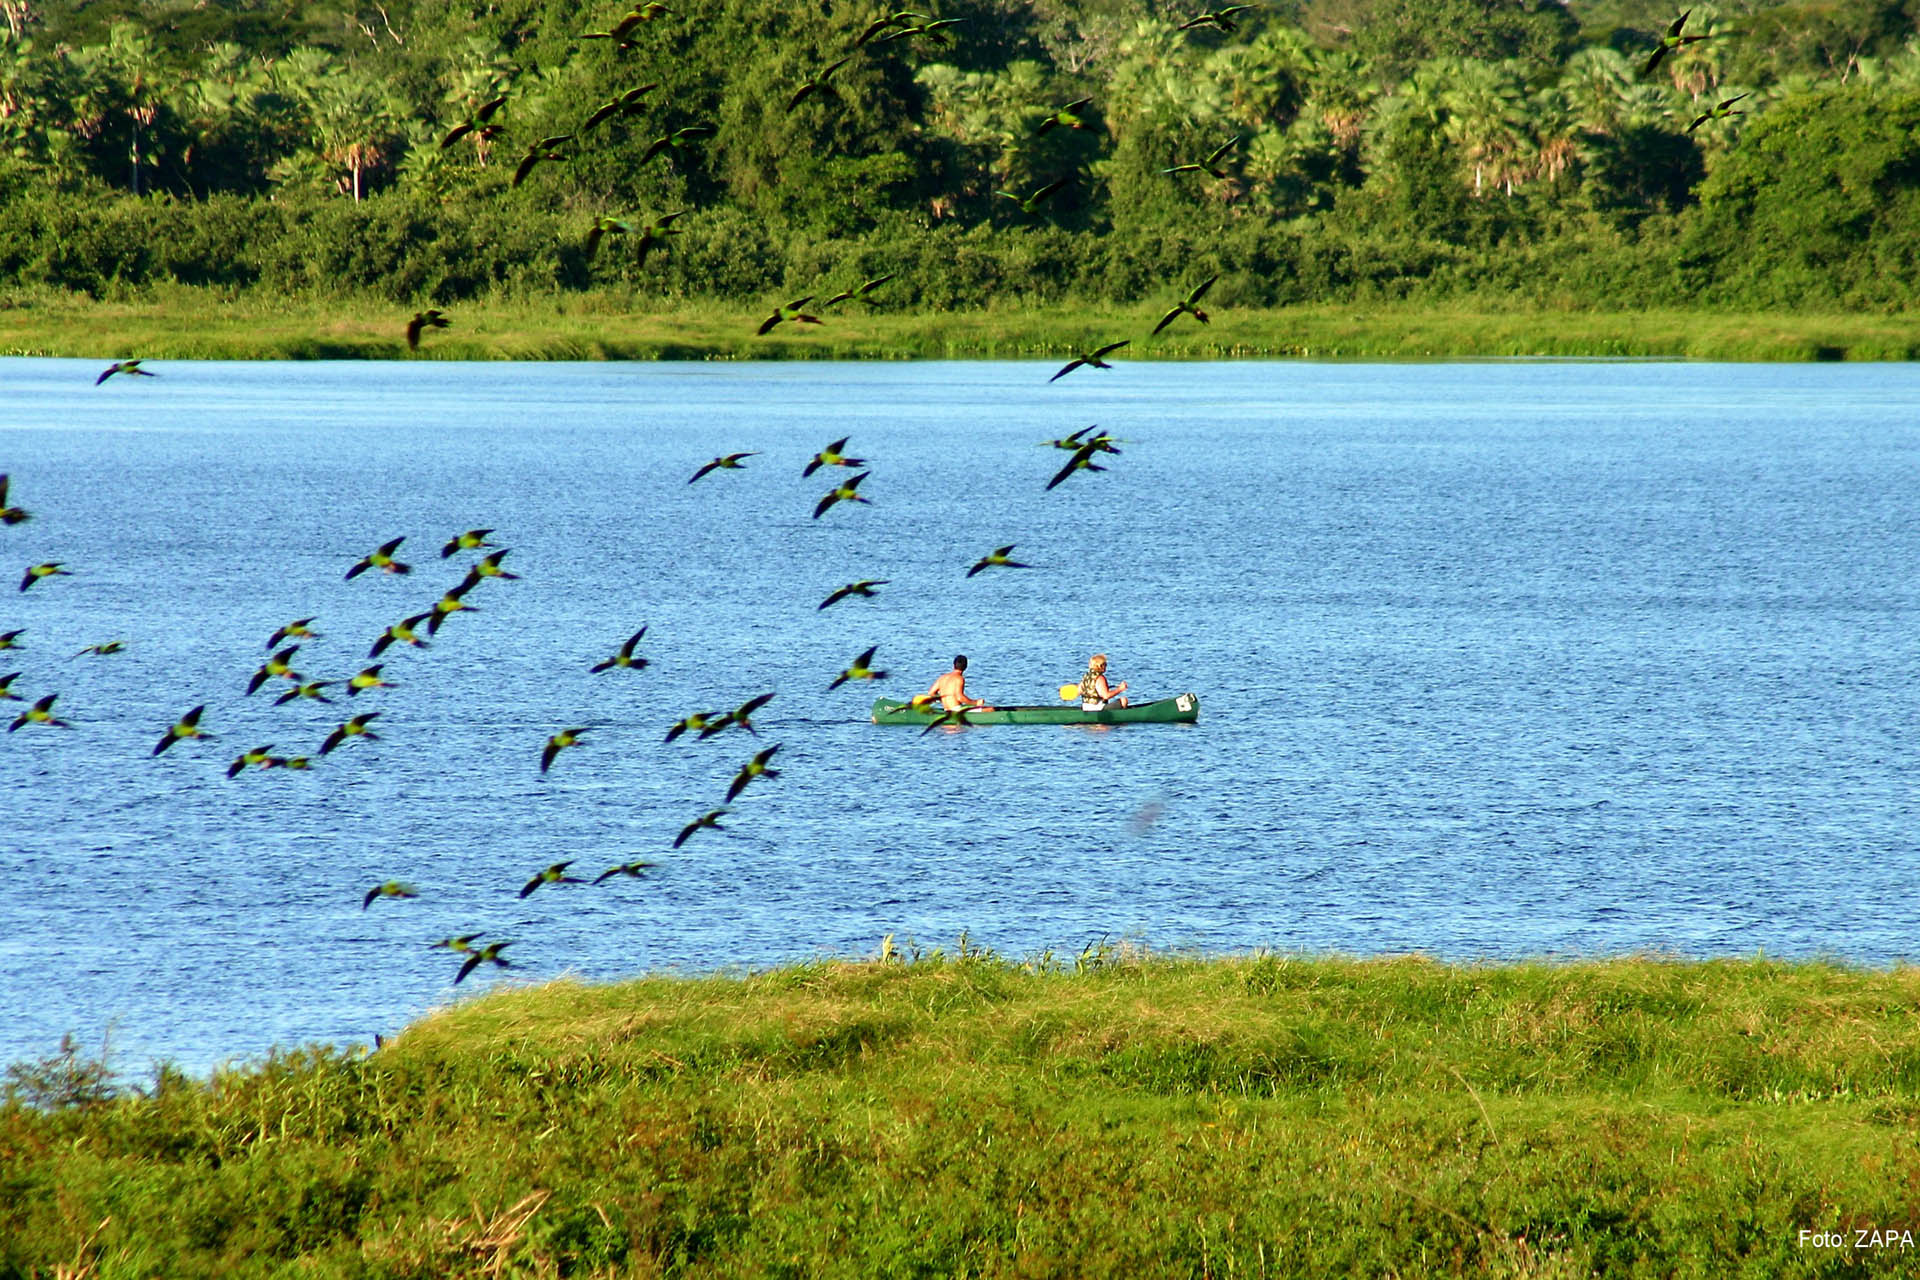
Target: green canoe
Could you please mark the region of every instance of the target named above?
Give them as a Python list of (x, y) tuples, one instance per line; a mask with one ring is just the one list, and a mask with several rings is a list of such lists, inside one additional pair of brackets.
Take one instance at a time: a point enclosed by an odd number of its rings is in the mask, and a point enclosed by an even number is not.
[[(995, 710), (984, 712), (966, 712), (964, 718), (966, 724), (1108, 724), (1143, 723), (1195, 723), (1198, 715), (1198, 700), (1196, 694), (1184, 693), (1173, 698), (1097, 711), (1084, 710), (1076, 704), (1017, 706), (995, 705)], [(873, 704), (872, 716), (874, 723), (927, 726), (947, 714), (936, 706), (924, 709), (899, 700), (883, 698)]]

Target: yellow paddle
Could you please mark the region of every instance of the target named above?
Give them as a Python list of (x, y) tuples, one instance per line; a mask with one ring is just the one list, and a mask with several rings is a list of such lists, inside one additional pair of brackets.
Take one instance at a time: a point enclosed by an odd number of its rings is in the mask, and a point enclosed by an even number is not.
[(1058, 690), (1061, 701), (1077, 701), (1081, 699), (1080, 685), (1076, 682), (1061, 685)]

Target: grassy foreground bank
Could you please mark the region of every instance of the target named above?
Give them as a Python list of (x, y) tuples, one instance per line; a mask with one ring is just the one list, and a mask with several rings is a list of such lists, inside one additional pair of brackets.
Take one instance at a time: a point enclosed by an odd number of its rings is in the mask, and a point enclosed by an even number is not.
[(448, 307), (454, 328), (430, 333), (417, 356), (409, 357), (402, 334), (410, 311), (362, 300), (232, 298), (175, 288), (139, 301), (109, 302), (55, 295), (0, 298), (0, 355), (170, 359), (391, 359), (520, 360), (1054, 358), (1123, 338), (1133, 339), (1122, 359), (1318, 358), (1401, 359), (1538, 356), (1687, 358), (1718, 360), (1905, 360), (1920, 358), (1920, 315), (1744, 314), (1703, 311), (1608, 312), (1515, 310), (1467, 305), (1403, 304), (1218, 310), (1205, 328), (1185, 317), (1157, 338), (1147, 336), (1172, 300), (1141, 307), (916, 313), (831, 311), (821, 327), (786, 325), (763, 339), (754, 332), (767, 311), (656, 303), (624, 294), (568, 294), (544, 302), (518, 301)]
[(0, 1120), (0, 1276), (892, 1275), (1089, 1276), (1831, 1276), (1911, 1274), (1920, 1263), (1920, 970), (1859, 971), (1816, 963), (1617, 961), (1456, 967), (1418, 959), (1142, 958), (1107, 953), (1066, 971), (972, 955), (901, 963), (816, 964), (745, 977), (508, 989), (431, 1015), (373, 1054), (304, 1050), (198, 1082), (163, 1073), (148, 1090), (90, 1103), (59, 1071), (19, 1066)]

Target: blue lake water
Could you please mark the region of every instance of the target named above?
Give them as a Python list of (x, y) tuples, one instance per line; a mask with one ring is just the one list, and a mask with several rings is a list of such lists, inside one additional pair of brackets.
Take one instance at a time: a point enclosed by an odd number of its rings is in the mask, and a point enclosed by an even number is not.
[[(1029, 363), (543, 365), (178, 363), (94, 388), (101, 362), (0, 360), (0, 466), (32, 520), (0, 531), (0, 630), (25, 629), (0, 666), (27, 700), (50, 692), (73, 727), (0, 734), (0, 1062), (49, 1053), (69, 1029), (136, 1072), (157, 1057), (194, 1069), (308, 1040), (362, 1041), (493, 982), (714, 969), (875, 951), (883, 935), (950, 947), (959, 934), (1016, 957), (1124, 938), (1167, 949), (1419, 952), (1460, 959), (1624, 954), (1834, 956), (1869, 965), (1902, 961), (1920, 938), (1914, 770), (1920, 607), (1920, 367), (1577, 362), (1429, 364), (1128, 364), (1045, 383), (1054, 366)], [(870, 724), (871, 697), (919, 692), (965, 651), (974, 692), (1002, 702), (1046, 702), (1100, 649), (1137, 697), (1198, 693), (1198, 725), (917, 731)], [(313, 679), (351, 675), (383, 627), (429, 607), (475, 557), (438, 555), (451, 533), (487, 525), (521, 580), (483, 582), (427, 648), (386, 653), (392, 688), (325, 705), (244, 693), (277, 625), (318, 617), (295, 665)], [(225, 770), (248, 747), (308, 755), (347, 713), (379, 709), (379, 742), (350, 741), (307, 772)], [(813, 452), (840, 435), (871, 465), (862, 504), (811, 512), (842, 472), (800, 476)], [(778, 742), (780, 778), (752, 783), (715, 830), (669, 847), (757, 748)], [(770, 691), (758, 734), (663, 742), (674, 720)], [(1095, 423), (1123, 441), (1107, 470), (1044, 487), (1065, 456), (1040, 442)], [(458, 961), (429, 942), (481, 929), (517, 963), (451, 986)], [(636, 857), (658, 863), (642, 879), (517, 891), (538, 868), (568, 858), (588, 876)], [(357, 557), (400, 534), (413, 574), (342, 577)], [(151, 750), (173, 719), (201, 702), (214, 739)], [(644, 623), (647, 670), (588, 673)], [(888, 680), (828, 691), (831, 678), (871, 644)], [(886, 578), (876, 598), (816, 608), (836, 585)], [(570, 725), (590, 731), (541, 776), (546, 737)], [(964, 572), (1006, 542), (1032, 569)], [(74, 571), (16, 593), (17, 572), (51, 559)], [(360, 906), (367, 888), (397, 877), (420, 897)], [(689, 485), (702, 461), (737, 450), (758, 456)]]

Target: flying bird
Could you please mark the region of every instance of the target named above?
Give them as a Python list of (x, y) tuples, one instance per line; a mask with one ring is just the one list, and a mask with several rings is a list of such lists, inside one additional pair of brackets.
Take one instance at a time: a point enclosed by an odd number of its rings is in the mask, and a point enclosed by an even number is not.
[(1237, 25), (1234, 19), (1237, 14), (1254, 11), (1255, 5), (1236, 4), (1210, 11), (1203, 12), (1179, 25), (1176, 30), (1189, 30), (1207, 26), (1211, 26), (1224, 33), (1231, 34), (1237, 30)]
[(657, 865), (653, 862), (641, 861), (633, 861), (614, 866), (601, 873), (592, 883), (598, 885), (615, 876), (624, 876), (638, 879), (644, 871)]
[(619, 43), (624, 48), (627, 44), (627, 38), (640, 24), (655, 21), (661, 16), (673, 12), (667, 5), (656, 0), (648, 0), (647, 4), (636, 6), (614, 23), (608, 31), (583, 33), (584, 39), (609, 39)]
[(485, 540), (494, 531), (490, 528), (468, 530), (452, 537), (443, 547), (440, 552), (441, 558), (449, 558), (460, 551), (487, 548), (497, 545)]
[(430, 618), (431, 613), (421, 613), (408, 617), (399, 623), (389, 626), (374, 642), (368, 654), (369, 658), (377, 657), (394, 642), (402, 642), (417, 648), (430, 647), (429, 642), (418, 635), (415, 628)]
[(725, 799), (730, 805), (746, 786), (757, 778), (764, 777), (770, 779), (780, 777), (780, 771), (769, 767), (769, 762), (775, 753), (781, 749), (781, 744), (777, 743), (757, 753), (741, 768), (732, 781)]
[(805, 305), (812, 300), (813, 295), (807, 295), (776, 308), (774, 312), (761, 322), (757, 330), (757, 336), (765, 336), (781, 323), (788, 322), (817, 325), (823, 323), (818, 317), (804, 312)]
[(628, 234), (632, 229), (631, 224), (626, 221), (608, 216), (602, 216), (595, 221), (588, 232), (585, 243), (585, 250), (590, 261), (595, 257), (601, 240), (608, 234)]
[(27, 710), (20, 713), (9, 726), (8, 731), (10, 733), (26, 725), (33, 724), (45, 725), (49, 727), (72, 728), (70, 724), (54, 716), (52, 712), (52, 707), (59, 694), (49, 694), (34, 702)]
[(1077, 130), (1085, 130), (1090, 127), (1079, 113), (1089, 106), (1093, 99), (1089, 96), (1076, 100), (1056, 109), (1039, 121), (1034, 130), (1035, 134), (1043, 134), (1056, 127), (1064, 127)]
[(665, 249), (670, 238), (682, 234), (682, 230), (670, 225), (686, 211), (674, 211), (660, 216), (642, 228), (637, 250), (637, 267), (644, 267), (648, 255), (654, 248)]
[(658, 82), (649, 82), (621, 94), (601, 105), (589, 116), (580, 128), (582, 134), (615, 115), (628, 115), (638, 113), (642, 108), (642, 100), (647, 93), (659, 87)]
[(9, 476), (5, 473), (0, 473), (0, 523), (9, 526), (21, 523), (30, 518), (30, 513), (22, 507), (8, 505)]
[(370, 728), (371, 721), (380, 716), (382, 712), (369, 712), (355, 716), (334, 729), (324, 741), (318, 754), (323, 756), (331, 752), (349, 737), (360, 737), (375, 741), (379, 740), (379, 735)]
[(1649, 77), (1668, 55), (1689, 44), (1714, 38), (1708, 34), (1683, 35), (1682, 31), (1691, 13), (1690, 8), (1670, 23), (1664, 34), (1657, 38), (1657, 45), (1643, 69), (1643, 78)]
[(163, 737), (154, 747), (151, 754), (157, 756), (167, 750), (176, 742), (186, 738), (199, 738), (208, 736), (198, 725), (205, 709), (204, 704), (192, 708), (168, 729)]
[(597, 673), (616, 668), (639, 670), (643, 669), (650, 664), (647, 659), (635, 656), (634, 651), (636, 645), (645, 635), (648, 628), (644, 625), (625, 641), (615, 655), (592, 666), (590, 672)]
[(674, 723), (669, 729), (663, 741), (669, 744), (685, 733), (691, 731), (702, 733), (709, 727), (725, 718), (725, 713), (711, 711), (694, 712)]
[(718, 717), (698, 730), (698, 738), (702, 740), (714, 736), (730, 727), (740, 727), (756, 737), (758, 733), (751, 721), (751, 716), (776, 696), (770, 692), (751, 698), (733, 711)]
[(424, 330), (428, 328), (441, 329), (450, 327), (450, 321), (439, 309), (429, 309), (414, 314), (406, 326), (406, 339), (409, 350), (417, 350)]
[(86, 646), (72, 656), (106, 656), (122, 652), (126, 647), (124, 641), (114, 640)]
[(965, 727), (973, 723), (967, 719), (967, 715), (974, 708), (963, 706), (944, 711), (929, 722), (923, 730), (921, 736), (924, 736), (943, 726)]
[(822, 311), (845, 301), (860, 301), (871, 307), (879, 305), (871, 299), (870, 294), (880, 286), (896, 278), (897, 273), (888, 273), (868, 280), (853, 290), (845, 291), (834, 295), (821, 304)]
[(1203, 281), (1188, 293), (1185, 299), (1164, 315), (1155, 327), (1151, 336), (1156, 335), (1168, 326), (1182, 314), (1191, 314), (1199, 322), (1203, 324), (1209, 323), (1209, 318), (1206, 312), (1198, 308), (1198, 304), (1218, 278), (1217, 273)]
[(387, 542), (355, 563), (344, 575), (349, 581), (372, 567), (391, 574), (404, 575), (411, 572), (411, 566), (394, 558), (394, 553), (405, 540), (404, 535)]
[(828, 687), (829, 691), (837, 688), (851, 680), (875, 680), (887, 678), (888, 672), (873, 669), (871, 664), (877, 649), (876, 644), (862, 652)]
[(510, 549), (502, 549), (493, 552), (476, 563), (470, 572), (480, 578), (497, 577), (506, 580), (518, 580), (519, 575), (504, 570), (501, 566), (505, 556), (510, 553)]
[(543, 885), (563, 883), (585, 883), (581, 879), (567, 875), (565, 870), (572, 865), (572, 860), (552, 864), (532, 877), (520, 891), (518, 896), (523, 899), (529, 896)]
[(14, 649), (21, 647), (17, 639), (19, 635), (23, 634), (25, 628), (0, 633), (0, 650)]
[(830, 83), (832, 76), (852, 59), (852, 55), (848, 55), (827, 66), (813, 77), (800, 84), (790, 97), (785, 108), (790, 113), (809, 97), (817, 94), (837, 96), (837, 91)]
[(701, 466), (687, 482), (691, 485), (716, 469), (740, 469), (743, 459), (758, 455), (754, 452), (739, 452), (716, 458)]
[(1102, 440), (1096, 439), (1088, 442), (1076, 450), (1070, 459), (1048, 483), (1046, 487), (1050, 491), (1078, 470), (1101, 471), (1107, 469), (1091, 461), (1097, 453), (1111, 450), (1104, 446)]
[(484, 140), (498, 134), (498, 127), (488, 128), (494, 116), (507, 102), (507, 95), (500, 95), (480, 105), (471, 116), (456, 126), (445, 135), (439, 145), (441, 150), (448, 149), (461, 138), (477, 132)]
[(17, 671), (0, 677), (0, 700), (21, 700), (18, 694), (14, 693), (10, 687), (13, 681), (18, 678), (21, 672)]
[(501, 958), (500, 953), (504, 948), (512, 944), (511, 939), (487, 944), (483, 949), (470, 953), (454, 979), (454, 985), (458, 985), (477, 967), (483, 963), (490, 963), (500, 968), (512, 967), (509, 962)]
[(563, 161), (570, 157), (556, 148), (572, 140), (573, 135), (551, 135), (532, 144), (520, 162), (510, 182), (512, 189), (520, 186), (538, 163), (544, 160)]
[(653, 140), (637, 162), (636, 167), (643, 166), (656, 156), (670, 152), (684, 151), (692, 141), (711, 136), (718, 131), (713, 125), (698, 124), (676, 130), (669, 134)]
[(1025, 215), (1036, 215), (1040, 205), (1066, 185), (1066, 179), (1056, 179), (1037, 188), (1025, 197), (1012, 192), (1003, 190), (995, 192), (1016, 204)]
[(322, 691), (334, 682), (328, 681), (315, 681), (299, 683), (276, 698), (273, 705), (279, 706), (299, 698), (314, 700), (323, 703), (331, 703), (331, 699), (325, 696)]
[(1231, 175), (1220, 163), (1223, 158), (1243, 141), (1245, 135), (1237, 135), (1212, 151), (1201, 162), (1180, 164), (1162, 170), (1163, 175), (1190, 172), (1203, 172), (1221, 180), (1227, 180)]
[(274, 653), (257, 669), (250, 679), (247, 690), (249, 696), (256, 692), (269, 678), (285, 678), (298, 682), (305, 678), (290, 665), (300, 646), (296, 644)]
[(268, 639), (265, 647), (273, 649), (280, 645), (282, 641), (289, 639), (305, 639), (318, 638), (318, 634), (311, 629), (311, 625), (315, 620), (314, 616), (293, 621), (276, 629)]
[(565, 729), (549, 737), (544, 748), (541, 759), (540, 772), (544, 775), (551, 766), (554, 760), (561, 751), (577, 744), (582, 734), (588, 730), (584, 727)]
[(855, 40), (853, 47), (857, 49), (875, 38), (897, 27), (912, 27), (921, 22), (932, 20), (932, 15), (911, 11), (899, 11), (887, 15), (870, 23)]
[(226, 772), (227, 779), (233, 779), (246, 768), (252, 766), (263, 766), (267, 760), (271, 758), (271, 749), (273, 744), (269, 743), (244, 752), (231, 762)]
[(673, 848), (679, 848), (697, 831), (704, 828), (724, 831), (717, 819), (729, 811), (726, 807), (712, 810), (690, 822), (682, 829), (673, 842)]
[(384, 664), (375, 664), (364, 669), (347, 680), (348, 696), (356, 696), (363, 691), (375, 688), (388, 688), (395, 687), (380, 676)]
[(311, 761), (309, 757), (303, 756), (286, 757), (270, 756), (260, 762), (260, 767), (263, 771), (278, 768), (282, 768), (295, 771), (302, 771), (311, 769)]
[(100, 385), (116, 374), (151, 377), (156, 375), (140, 367), (143, 359), (132, 359), (113, 363), (96, 378), (96, 386)]
[[(1747, 114), (1742, 110), (1733, 109), (1733, 104), (1751, 95), (1750, 93), (1743, 93), (1719, 102), (1703, 114), (1695, 118), (1685, 132), (1691, 133), (1710, 120), (1724, 119), (1736, 115)], [(0, 502), (4, 502), (4, 491), (0, 489)]]
[(850, 437), (841, 437), (814, 455), (813, 459), (803, 469), (803, 478), (809, 477), (822, 466), (835, 466), (853, 468), (867, 465), (864, 459), (849, 457), (843, 452)]
[(64, 562), (47, 562), (28, 567), (19, 585), (19, 591), (24, 592), (40, 580), (54, 576), (72, 576), (71, 571), (63, 567)]
[(445, 938), (429, 945), (429, 949), (443, 949), (462, 954), (470, 954), (474, 951), (471, 945), (473, 941), (486, 935), (483, 930), (478, 932)]
[(823, 610), (842, 600), (855, 595), (872, 599), (875, 593), (872, 589), (880, 585), (887, 585), (891, 580), (860, 580), (835, 589), (823, 602), (817, 606), (817, 611)]
[(996, 567), (1019, 569), (1030, 568), (1028, 564), (1013, 561), (1009, 558), (1015, 544), (1008, 544), (994, 550), (975, 563), (967, 572), (965, 576), (969, 578), (989, 568)]
[(813, 518), (817, 519), (838, 502), (842, 501), (871, 504), (871, 500), (860, 495), (856, 491), (861, 482), (871, 474), (867, 471), (862, 471), (836, 487), (820, 499), (813, 512)]
[(1105, 362), (1104, 357), (1119, 349), (1128, 345), (1130, 340), (1122, 340), (1099, 348), (1089, 353), (1081, 353), (1049, 378), (1049, 383), (1055, 381), (1082, 366), (1104, 369), (1112, 368)]
[(404, 899), (418, 897), (418, 892), (412, 885), (396, 880), (389, 880), (368, 890), (363, 899), (362, 910), (366, 910), (374, 900), (383, 898)]
[(463, 581), (443, 595), (431, 608), (428, 623), (428, 635), (435, 635), (445, 618), (456, 612), (467, 611), (478, 611), (476, 606), (465, 603), (463, 596), (480, 581), (479, 576), (470, 572)]

